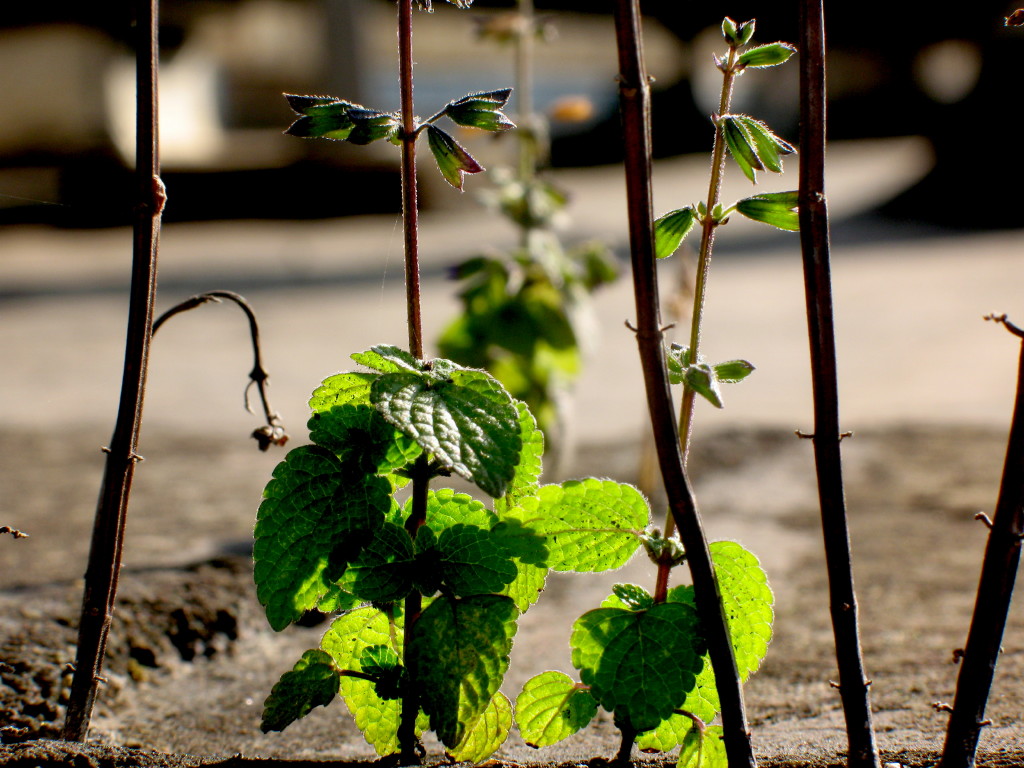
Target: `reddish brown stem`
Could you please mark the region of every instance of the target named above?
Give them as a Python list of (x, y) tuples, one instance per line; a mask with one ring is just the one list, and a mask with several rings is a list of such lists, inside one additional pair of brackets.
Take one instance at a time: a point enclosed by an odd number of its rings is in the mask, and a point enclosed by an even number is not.
[(706, 637), (720, 697), (726, 750), (731, 768), (756, 765), (747, 732), (742, 691), (710, 555), (697, 508), (685, 471), (664, 354), (654, 253), (653, 214), (651, 179), (650, 93), (643, 53), (638, 0), (615, 0), (615, 23), (620, 69), (619, 91), (624, 140), (630, 239), (637, 318), (637, 336), (652, 427), (669, 505), (685, 548), (694, 585), (696, 603)]
[[(981, 729), (986, 724), (985, 711), (999, 654), (1020, 560), (1022, 536), (1024, 532), (1024, 341), (1022, 341), (1019, 361), (1016, 397), (999, 495), (984, 556), (973, 617), (958, 676), (956, 692), (948, 727), (940, 768), (973, 768)], [(1024, 333), (1001, 318), (1016, 335)]]
[(137, 48), (137, 145), (136, 166), (137, 204), (135, 210), (132, 279), (121, 394), (114, 432), (109, 446), (87, 566), (75, 668), (62, 736), (67, 741), (83, 741), (87, 733), (100, 677), (120, 571), (124, 529), (137, 452), (147, 370), (156, 283), (160, 222), (165, 196), (159, 173), (157, 102), (158, 44), (158, 0), (140, 0), (137, 4), (139, 42)]
[(825, 42), (823, 0), (802, 0), (801, 11), (800, 75), (801, 79), (800, 164), (799, 214), (811, 359), (815, 426), (813, 437), (832, 618), (842, 699), (849, 743), (848, 765), (875, 768), (880, 764), (873, 729), (868, 682), (863, 667), (841, 462), (837, 375), (831, 288), (828, 215), (824, 189), (826, 118)]

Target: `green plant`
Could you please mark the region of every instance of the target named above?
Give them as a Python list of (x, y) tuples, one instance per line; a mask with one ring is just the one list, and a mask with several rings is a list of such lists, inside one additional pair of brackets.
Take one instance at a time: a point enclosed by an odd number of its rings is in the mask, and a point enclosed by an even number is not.
[(501, 168), (494, 176), (495, 189), (484, 198), (487, 205), (510, 221), (519, 230), (519, 245), (509, 253), (477, 255), (456, 267), (454, 275), (461, 283), (462, 313), (446, 327), (437, 343), (441, 355), (461, 363), (490, 371), (516, 398), (525, 401), (552, 445), (564, 442), (564, 400), (571, 385), (580, 373), (585, 345), (590, 296), (597, 288), (617, 278), (618, 268), (605, 244), (594, 241), (565, 248), (556, 229), (566, 214), (567, 196), (540, 173), (547, 154), (547, 128), (543, 116), (533, 111), (533, 43), (539, 31), (531, 0), (520, 0), (511, 20), (499, 25), (499, 31), (483, 30), (482, 34), (500, 42), (510, 39), (515, 47), (516, 76), (518, 164), (515, 170)]
[[(784, 229), (797, 229), (796, 193), (757, 195), (725, 208), (718, 202), (727, 148), (752, 183), (758, 170), (782, 171), (781, 157), (794, 149), (756, 119), (729, 113), (734, 79), (746, 69), (782, 64), (795, 50), (782, 42), (746, 48), (754, 32), (754, 20), (738, 25), (726, 18), (721, 29), (729, 50), (717, 63), (724, 76), (707, 202), (675, 210), (653, 222), (650, 216), (650, 153), (646, 75), (643, 69), (637, 4), (621, 0), (615, 10), (619, 45), (633, 260), (639, 321), (637, 330), (654, 427), (670, 502), (664, 534), (653, 529), (638, 537), (659, 569), (653, 594), (633, 585), (619, 585), (601, 608), (586, 613), (575, 623), (572, 639), (573, 663), (580, 671), (580, 684), (559, 673), (545, 673), (529, 682), (518, 700), (517, 720), (526, 740), (537, 745), (554, 743), (586, 724), (599, 704), (613, 714), (623, 738), (617, 759), (627, 761), (635, 739), (644, 749), (665, 750), (681, 746), (680, 765), (752, 764), (739, 686), (759, 665), (771, 636), (772, 596), (755, 558), (737, 544), (720, 542), (707, 547), (683, 470), (688, 444), (694, 397), (698, 393), (721, 408), (720, 383), (743, 380), (754, 368), (744, 360), (708, 365), (699, 353), (704, 295), (714, 234), (733, 211)], [(697, 222), (703, 232), (689, 346), (663, 351), (657, 317), (655, 258), (670, 256)], [(675, 456), (663, 438), (676, 432), (665, 428), (668, 380), (685, 385)], [(693, 554), (702, 555), (693, 572), (695, 586), (669, 587), (669, 572)], [(730, 742), (723, 727), (709, 725), (720, 709), (733, 731)], [(724, 669), (729, 678), (720, 701), (714, 673)], [(679, 518), (689, 523), (679, 527), (687, 549), (672, 532)], [(710, 595), (721, 594), (721, 605)]]

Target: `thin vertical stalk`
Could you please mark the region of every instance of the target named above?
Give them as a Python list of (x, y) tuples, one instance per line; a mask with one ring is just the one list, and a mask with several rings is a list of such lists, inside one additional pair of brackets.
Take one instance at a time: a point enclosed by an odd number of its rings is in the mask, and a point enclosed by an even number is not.
[(107, 455), (87, 566), (74, 674), (62, 736), (67, 741), (83, 741), (87, 735), (101, 671), (119, 577), (125, 523), (135, 464), (140, 458), (137, 453), (148, 361), (156, 283), (160, 222), (165, 196), (159, 173), (157, 89), (158, 57), (158, 0), (140, 0), (137, 4), (137, 146), (136, 163), (137, 203), (135, 210), (132, 278), (121, 394), (115, 428)]
[[(416, 158), (416, 124), (413, 91), (412, 0), (398, 0), (399, 71), (402, 124), (402, 188), (408, 335), (411, 355), (417, 359), (423, 358), (420, 278), (418, 244), (418, 200)], [(419, 765), (421, 761), (420, 746), (414, 728), (420, 705), (419, 693), (407, 676), (403, 692), (398, 735), (401, 765)], [(413, 471), (412, 492), (413, 505), (405, 527), (414, 539), (426, 516), (427, 495), (430, 473), (425, 454), (416, 460)], [(422, 610), (422, 597), (418, 590), (413, 590), (406, 599), (404, 609), (405, 622), (404, 627), (403, 661), (408, 666), (414, 627)]]
[(873, 730), (868, 681), (863, 668), (841, 461), (837, 375), (831, 286), (828, 213), (824, 189), (825, 149), (825, 44), (823, 0), (804, 0), (801, 4), (800, 83), (801, 96), (799, 213), (810, 346), (815, 422), (813, 440), (830, 596), (830, 606), (836, 647), (839, 682), (849, 742), (848, 765), (874, 768), (880, 764)]
[(632, 265), (637, 316), (637, 336), (649, 410), (668, 501), (686, 551), (694, 585), (696, 605), (705, 631), (721, 702), (725, 747), (731, 768), (756, 765), (748, 737), (742, 691), (707, 542), (683, 463), (664, 353), (654, 253), (653, 214), (651, 179), (650, 92), (643, 54), (638, 0), (615, 0), (615, 23), (620, 72), (619, 91), (626, 157), (625, 163)]
[[(719, 203), (726, 158), (726, 146), (723, 123), (717, 121), (712, 154), (711, 170), (705, 217), (702, 223), (702, 233), (694, 287), (694, 296), (689, 343), (690, 359), (695, 362), (698, 358), (707, 283), (716, 230), (719, 225), (712, 213)], [(680, 411), (679, 431), (684, 465), (688, 458), (696, 391), (685, 386)], [(737, 48), (731, 45), (723, 74), (723, 84), (721, 92), (718, 119), (729, 112), (737, 73), (735, 67), (737, 56)], [(666, 524), (667, 535), (671, 533), (671, 526)]]
[[(534, 54), (536, 31), (536, 23), (533, 0), (518, 0), (518, 31), (515, 48), (516, 94), (517, 120), (520, 127), (518, 142), (519, 155), (518, 160), (520, 178), (525, 182), (533, 179), (536, 174), (539, 136), (537, 134), (539, 128), (537, 124), (538, 116), (534, 114)], [(524, 240), (528, 232), (524, 227), (523, 234)]]
[[(1024, 341), (1021, 343), (1016, 396), (999, 495), (984, 556), (973, 617), (958, 676), (955, 700), (949, 722), (940, 768), (973, 768), (981, 730), (986, 724), (985, 711), (999, 654), (1020, 560), (1022, 536), (1024, 532)], [(1002, 317), (997, 319), (1002, 321), (1010, 331), (1024, 340), (1024, 329), (1017, 328)]]

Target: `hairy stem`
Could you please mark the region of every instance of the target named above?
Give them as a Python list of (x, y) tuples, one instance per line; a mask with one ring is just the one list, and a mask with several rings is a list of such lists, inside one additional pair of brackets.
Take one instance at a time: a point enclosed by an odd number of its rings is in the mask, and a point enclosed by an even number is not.
[[(416, 163), (416, 124), (413, 94), (412, 0), (398, 0), (399, 71), (402, 121), (402, 186), (407, 316), (410, 353), (416, 360), (423, 357), (420, 278), (418, 246), (418, 205)], [(398, 734), (402, 765), (420, 765), (421, 757), (415, 726), (420, 704), (416, 683), (406, 675)], [(405, 527), (414, 539), (426, 516), (426, 505), (429, 480), (429, 466), (426, 456), (421, 456), (414, 465), (412, 487), (413, 506)], [(407, 670), (414, 627), (422, 609), (422, 596), (414, 589), (405, 602), (405, 614), (403, 659)]]
[(824, 187), (825, 153), (825, 45), (822, 0), (803, 0), (801, 7), (800, 81), (801, 103), (800, 142), (801, 147), (799, 210), (811, 359), (815, 426), (813, 439), (830, 595), (830, 602), (842, 699), (849, 743), (849, 765), (874, 768), (880, 764), (873, 730), (868, 683), (863, 666), (841, 462), (838, 394), (830, 267), (828, 216)]
[(1022, 537), (1024, 533), (1024, 331), (1012, 325), (1004, 318), (999, 318), (1011, 332), (1022, 338), (1015, 402), (999, 495), (984, 556), (972, 621), (958, 677), (954, 703), (948, 726), (940, 768), (973, 768), (981, 729), (986, 724), (985, 711), (1002, 642), (1020, 560)]
[(158, 0), (139, 0), (137, 4), (137, 70), (136, 203), (133, 239), (133, 264), (121, 394), (113, 436), (107, 454), (103, 480), (96, 514), (86, 574), (75, 667), (62, 736), (67, 741), (83, 741), (87, 735), (100, 677), (119, 576), (125, 523), (135, 464), (139, 459), (137, 451), (142, 415), (155, 294), (160, 223), (165, 197), (159, 171), (157, 106)]
[(731, 768), (755, 765), (747, 731), (743, 698), (732, 647), (708, 547), (696, 505), (683, 464), (664, 351), (658, 296), (656, 261), (654, 255), (653, 210), (651, 183), (650, 90), (643, 55), (638, 0), (615, 0), (615, 25), (620, 69), (619, 92), (624, 139), (631, 255), (637, 316), (637, 334), (649, 411), (668, 501), (688, 557), (695, 593), (696, 605), (706, 636), (721, 703), (725, 746)]
[[(709, 186), (706, 204), (706, 214), (702, 223), (702, 232), (694, 288), (694, 295), (689, 342), (690, 360), (695, 363), (698, 358), (707, 285), (716, 229), (719, 225), (711, 214), (719, 203), (726, 159), (724, 129), (720, 119), (716, 119), (716, 127), (713, 146)], [(679, 431), (684, 465), (688, 457), (696, 392), (685, 386), (680, 411)], [(729, 113), (736, 75), (737, 47), (731, 46), (724, 66), (718, 118)], [(666, 524), (667, 536), (672, 533), (672, 524), (670, 519)]]

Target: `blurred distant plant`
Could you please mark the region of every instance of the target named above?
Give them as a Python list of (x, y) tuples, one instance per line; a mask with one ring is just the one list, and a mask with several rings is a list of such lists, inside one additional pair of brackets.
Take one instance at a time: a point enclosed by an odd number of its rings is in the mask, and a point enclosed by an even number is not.
[(511, 42), (515, 47), (516, 73), (518, 168), (494, 173), (495, 190), (484, 198), (487, 204), (519, 228), (519, 245), (509, 253), (477, 256), (457, 266), (454, 275), (461, 283), (462, 314), (447, 327), (438, 340), (439, 354), (466, 365), (488, 369), (517, 398), (526, 402), (549, 438), (548, 446), (559, 448), (565, 435), (565, 398), (580, 372), (590, 326), (588, 322), (590, 295), (599, 287), (617, 278), (619, 268), (605, 245), (594, 241), (566, 248), (557, 233), (568, 202), (566, 195), (539, 172), (548, 154), (548, 133), (544, 118), (533, 107), (533, 45), (536, 38), (545, 34), (548, 28), (535, 17), (532, 0), (519, 0), (517, 9), (480, 28), (480, 35), (500, 43)]
[[(658, 569), (652, 593), (636, 585), (616, 584), (613, 595), (575, 621), (571, 640), (573, 665), (580, 671), (580, 683), (561, 673), (546, 672), (528, 681), (517, 701), (516, 718), (525, 741), (538, 746), (557, 743), (589, 723), (599, 705), (611, 713), (622, 737), (617, 762), (628, 762), (634, 742), (647, 751), (679, 750), (679, 766), (710, 768), (753, 765), (740, 686), (760, 665), (772, 636), (773, 596), (755, 556), (733, 541), (707, 544), (683, 470), (694, 393), (722, 407), (719, 383), (741, 381), (754, 367), (741, 359), (710, 366), (697, 352), (707, 274), (715, 228), (726, 223), (732, 211), (784, 229), (798, 229), (795, 192), (764, 194), (742, 200), (727, 209), (718, 202), (727, 149), (752, 183), (758, 171), (782, 172), (781, 156), (795, 151), (761, 122), (729, 111), (735, 78), (746, 69), (783, 64), (796, 49), (784, 43), (747, 47), (755, 29), (753, 20), (738, 25), (726, 17), (721, 28), (729, 50), (717, 63), (724, 76), (719, 113), (713, 117), (716, 128), (708, 201), (673, 211), (652, 222), (650, 212), (650, 155), (648, 105), (638, 103), (648, 91), (642, 65), (638, 3), (621, 0), (616, 11), (635, 285), (638, 317), (637, 330), (654, 427), (671, 510), (662, 530), (649, 526), (646, 511), (632, 520), (610, 518), (581, 552), (599, 552), (608, 545), (600, 537), (635, 535), (619, 549), (630, 554), (642, 545)], [(655, 258), (669, 257), (697, 223), (703, 229), (690, 346), (663, 350), (658, 320)], [(668, 381), (684, 384), (683, 415), (677, 442), (667, 388)], [(688, 561), (694, 584), (669, 588), (671, 570)], [(665, 387), (652, 383), (656, 367)], [(684, 513), (675, 496), (687, 496)], [(721, 711), (724, 725), (711, 725)], [(675, 494), (673, 483), (686, 490)]]

